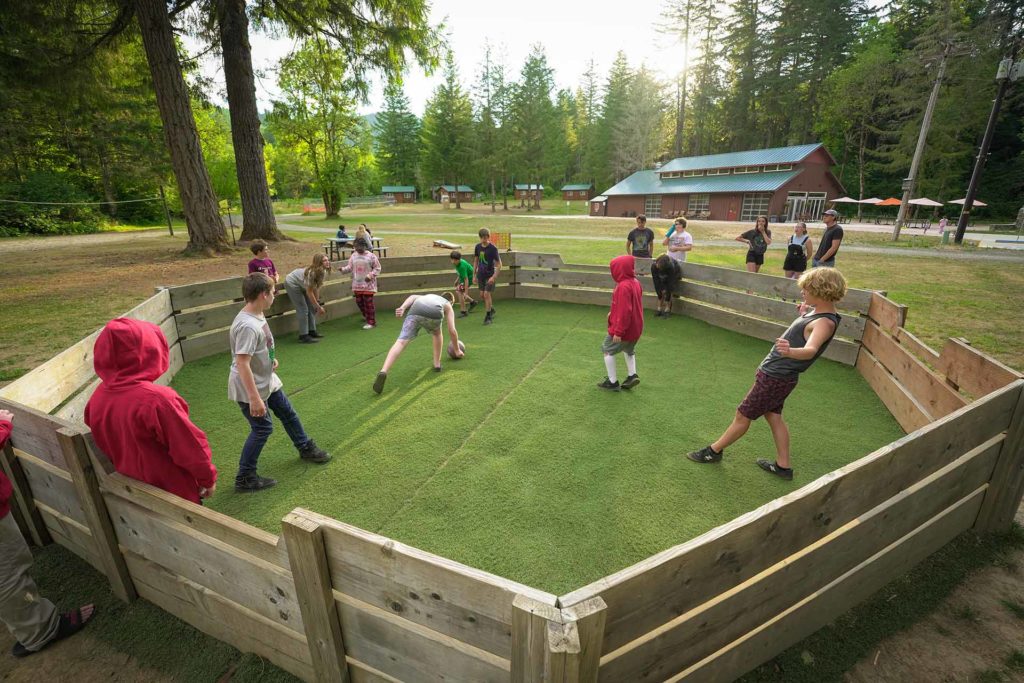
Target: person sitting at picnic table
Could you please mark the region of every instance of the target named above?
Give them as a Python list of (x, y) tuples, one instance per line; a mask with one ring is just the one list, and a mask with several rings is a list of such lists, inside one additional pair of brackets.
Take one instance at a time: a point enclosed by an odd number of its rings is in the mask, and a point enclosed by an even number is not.
[(349, 239), (350, 237), (346, 232), (344, 224), (340, 224), (337, 231), (336, 235), (336, 239)]

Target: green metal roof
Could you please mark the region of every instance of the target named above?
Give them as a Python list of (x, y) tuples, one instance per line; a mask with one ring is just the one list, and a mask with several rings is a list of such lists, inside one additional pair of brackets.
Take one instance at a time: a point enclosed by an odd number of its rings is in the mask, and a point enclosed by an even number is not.
[(671, 179), (661, 179), (657, 170), (638, 171), (601, 194), (608, 196), (630, 195), (679, 194), (738, 192), (769, 192), (774, 191), (799, 174), (800, 170), (778, 172)]
[(677, 158), (668, 162), (658, 169), (660, 173), (730, 167), (753, 166), (768, 164), (795, 163), (801, 161), (818, 148), (822, 147), (821, 143), (814, 143), (804, 145), (756, 150), (743, 151), (720, 154)]
[[(444, 185), (442, 186), (434, 186), (430, 189), (433, 191), (443, 187), (446, 191), (451, 192), (456, 191), (454, 185)], [(475, 192), (470, 186), (464, 185), (458, 185), (458, 192)]]
[(562, 187), (560, 191), (577, 191), (588, 190), (592, 188), (592, 184), (567, 184)]
[[(514, 187), (517, 190), (530, 190), (528, 189), (537, 190), (538, 188), (538, 184), (515, 184)], [(542, 190), (544, 189), (544, 185), (539, 185), (539, 189)]]
[(382, 187), (381, 193), (396, 193), (415, 192), (416, 188), (413, 186), (408, 186), (386, 185)]

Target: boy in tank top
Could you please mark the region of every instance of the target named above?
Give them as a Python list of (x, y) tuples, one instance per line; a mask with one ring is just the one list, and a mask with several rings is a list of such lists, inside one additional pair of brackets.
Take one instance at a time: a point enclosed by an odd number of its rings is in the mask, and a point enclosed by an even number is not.
[(766, 471), (789, 481), (794, 477), (790, 461), (790, 441), (789, 430), (782, 417), (784, 401), (797, 385), (799, 375), (810, 367), (826, 350), (834, 336), (840, 320), (835, 305), (846, 294), (846, 283), (841, 273), (833, 268), (814, 268), (804, 273), (798, 280), (804, 302), (797, 307), (801, 314), (776, 341), (772, 349), (759, 366), (753, 386), (738, 407), (732, 423), (715, 442), (699, 450), (688, 453), (687, 457), (699, 464), (720, 463), (725, 448), (739, 440), (747, 431), (754, 420), (764, 416), (771, 430), (777, 451), (776, 462), (758, 458), (757, 464)]

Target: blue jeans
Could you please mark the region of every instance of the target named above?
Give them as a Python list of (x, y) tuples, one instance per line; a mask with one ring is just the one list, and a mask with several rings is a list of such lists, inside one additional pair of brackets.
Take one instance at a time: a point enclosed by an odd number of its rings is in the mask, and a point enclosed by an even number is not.
[(310, 301), (306, 293), (305, 288), (296, 286), (286, 281), (285, 290), (294, 307), (300, 336), (305, 336), (311, 331), (316, 332), (316, 320), (315, 316), (316, 304)]
[(812, 267), (826, 267), (835, 268), (835, 259), (833, 258), (827, 261), (820, 261), (817, 259), (812, 259)]
[(273, 429), (273, 423), (268, 412), (274, 413), (281, 422), (296, 448), (300, 450), (311, 441), (304, 430), (299, 417), (282, 390), (277, 390), (271, 394), (265, 403), (269, 411), (261, 417), (253, 417), (250, 412), (248, 403), (238, 402), (243, 414), (250, 423), (251, 431), (244, 444), (241, 454), (237, 479), (256, 473), (258, 458)]

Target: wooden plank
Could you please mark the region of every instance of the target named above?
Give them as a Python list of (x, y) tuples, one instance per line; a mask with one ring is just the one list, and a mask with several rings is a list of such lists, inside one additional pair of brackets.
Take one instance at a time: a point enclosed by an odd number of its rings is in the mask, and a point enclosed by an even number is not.
[(509, 679), (509, 661), (391, 613), (350, 597), (335, 593), (347, 650), (349, 656), (399, 680), (432, 683), (452, 681), (497, 682), (506, 683)]
[(81, 524), (88, 526), (87, 518), (79, 498), (78, 492), (70, 473), (23, 452), (15, 449), (14, 454), (30, 486), (31, 498), (42, 503)]
[(136, 319), (154, 323), (159, 325), (169, 317), (173, 315), (173, 310), (168, 290), (164, 288), (158, 288), (154, 295), (118, 317)]
[(169, 348), (169, 366), (167, 370), (153, 382), (160, 385), (169, 385), (177, 373), (184, 366), (184, 361), (180, 341)]
[(314, 680), (309, 652), (303, 636), (238, 604), (187, 578), (173, 573), (166, 568), (132, 552), (126, 552), (125, 557), (139, 591), (140, 596), (198, 629), (245, 652), (251, 652), (269, 660), (276, 665), (307, 681)]
[[(765, 295), (794, 300), (800, 299), (800, 290), (796, 280), (783, 277), (694, 263), (687, 261), (682, 264), (684, 279), (692, 280), (745, 290), (749, 289)], [(872, 291), (848, 288), (846, 296), (837, 305), (838, 309), (866, 313), (870, 305)]]
[(896, 334), (896, 338), (898, 342), (921, 360), (933, 366), (937, 366), (939, 359), (939, 353), (930, 348), (914, 335), (903, 328), (899, 328)]
[(404, 683), (398, 679), (388, 675), (350, 657), (345, 657), (348, 664), (352, 683)]
[(904, 386), (890, 374), (880, 362), (866, 349), (862, 349), (856, 365), (858, 372), (864, 377), (875, 393), (906, 432), (912, 432), (932, 422), (932, 417), (925, 406)]
[(716, 682), (737, 678), (817, 630), (862, 601), (971, 527), (985, 493), (982, 487), (942, 513), (851, 569), (818, 591), (768, 621), (704, 661), (668, 680), (692, 683), (700, 681)]
[(940, 354), (936, 369), (945, 375), (947, 379), (974, 396), (982, 396), (1003, 387), (1024, 376), (1011, 368), (972, 347), (962, 339), (952, 339), (947, 340)]
[[(1009, 532), (1024, 495), (1024, 389), (1021, 395), (1009, 425), (1006, 438), (1000, 453), (981, 512), (974, 527), (980, 532)], [(1015, 384), (1024, 387), (1024, 382), (1019, 380)]]
[[(87, 385), (66, 403), (57, 410), (54, 414), (58, 418), (77, 425), (84, 426), (84, 416), (85, 408), (92, 395), (102, 382), (99, 378), (95, 378)], [(180, 345), (175, 345), (179, 350), (179, 358), (180, 356)]]
[(171, 521), (117, 497), (107, 495), (107, 501), (121, 547), (159, 564), (174, 573), (209, 589), (297, 633), (304, 633), (302, 621), (291, 573), (273, 564), (262, 561), (231, 545), (200, 533), (187, 526)]
[(60, 428), (75, 428), (75, 424), (22, 404), (0, 399), (0, 409), (10, 410), (16, 416), (13, 421), (10, 442), (13, 447), (63, 469), (67, 469), (57, 433)]
[(262, 561), (284, 569), (289, 568), (286, 552), (280, 545), (278, 536), (247, 524), (236, 519), (203, 506), (194, 504), (166, 491), (115, 472), (103, 478), (100, 489), (108, 496), (116, 496), (154, 514), (167, 521), (187, 527), (193, 531), (235, 548)]
[[(520, 267), (551, 268), (561, 268), (564, 264), (561, 254), (523, 252), (511, 252), (510, 265)], [(503, 253), (502, 257), (504, 265), (505, 256)]]
[(9, 502), (12, 511), (17, 511), (16, 521), (19, 521), (19, 527), (27, 540), (37, 546), (44, 546), (51, 542), (46, 526), (35, 505), (33, 494), (29, 480), (24, 470), (23, 464), (17, 457), (13, 448), (8, 440), (0, 451), (0, 471), (7, 477), (12, 487), (12, 494)]
[(522, 593), (549, 605), (555, 605), (555, 596), (449, 560), (302, 509), (295, 511), (318, 522), (323, 529), (333, 584), (337, 591), (506, 659), (510, 658), (511, 646), (512, 601), (515, 595)]
[(200, 306), (228, 301), (238, 301), (242, 299), (241, 287), (242, 277), (232, 277), (224, 279), (169, 287), (168, 291), (172, 309), (177, 312)]
[(607, 654), (698, 606), (709, 596), (721, 594), (812, 543), (936, 471), (1004, 430), (1018, 399), (1019, 386), (996, 392), (817, 480), (709, 532), (559, 598), (563, 609), (599, 595), (608, 605), (608, 618), (603, 648)]
[(138, 597), (117, 542), (106, 503), (101, 493), (97, 476), (82, 434), (74, 430), (64, 428), (58, 432), (66, 461), (93, 540), (93, 546), (111, 586), (112, 591), (120, 600), (130, 603)]
[(516, 274), (516, 284), (541, 284), (562, 287), (581, 287), (596, 288), (608, 290), (609, 296), (616, 283), (607, 271), (602, 273), (588, 272), (579, 272), (556, 270), (539, 270), (517, 269)]
[(548, 625), (562, 625), (561, 609), (526, 595), (515, 595), (512, 605), (512, 645), (510, 665), (511, 683), (533, 683), (547, 680), (548, 651)]
[(603, 638), (607, 615), (607, 608), (603, 600), (596, 597), (562, 610), (563, 620), (572, 623), (576, 626), (580, 648), (578, 653), (577, 680), (581, 683), (596, 683), (598, 678)]
[(321, 527), (317, 522), (304, 517), (299, 511), (287, 514), (282, 522), (282, 535), (287, 544), (289, 561), (297, 592), (308, 644), (317, 681), (325, 683), (332, 681), (348, 682), (350, 677), (345, 657), (346, 650), (341, 629), (341, 623), (333, 594)]
[(879, 292), (872, 292), (871, 298), (867, 313), (868, 317), (872, 320), (882, 329), (890, 334), (894, 334), (906, 324), (907, 306), (895, 303)]
[(42, 503), (36, 502), (36, 507), (47, 529), (48, 535), (58, 544), (72, 551), (100, 572), (104, 572), (104, 566), (96, 554), (95, 545), (90, 532), (87, 527), (63, 515)]
[(848, 570), (914, 530), (987, 483), (1004, 440), (1004, 434), (998, 434), (986, 442), (914, 485), (755, 576), (720, 595), (708, 597), (708, 601), (608, 656), (600, 673), (607, 680), (662, 680), (700, 661), (821, 588)]
[(580, 656), (581, 648), (577, 624), (573, 622), (561, 623), (547, 622), (546, 657), (544, 669), (541, 681), (550, 681), (554, 683), (574, 683), (580, 680)]
[(516, 298), (520, 299), (552, 301), (579, 304), (586, 304), (602, 306), (610, 306), (611, 296), (611, 291), (573, 289), (567, 288), (553, 288), (544, 286), (516, 284)]
[(872, 321), (866, 326), (862, 343), (865, 349), (870, 352), (895, 379), (901, 383), (932, 417), (940, 417), (956, 411), (968, 402), (949, 386), (941, 377), (899, 344)]

